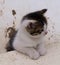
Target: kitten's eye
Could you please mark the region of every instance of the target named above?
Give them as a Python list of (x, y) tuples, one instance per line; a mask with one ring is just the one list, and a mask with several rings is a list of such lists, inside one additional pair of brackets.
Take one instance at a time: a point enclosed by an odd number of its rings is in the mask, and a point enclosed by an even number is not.
[(37, 32), (41, 32), (39, 29)]
[(43, 29), (40, 31), (45, 31)]
[(37, 30), (37, 32), (41, 33), (43, 30), (44, 29), (40, 30)]

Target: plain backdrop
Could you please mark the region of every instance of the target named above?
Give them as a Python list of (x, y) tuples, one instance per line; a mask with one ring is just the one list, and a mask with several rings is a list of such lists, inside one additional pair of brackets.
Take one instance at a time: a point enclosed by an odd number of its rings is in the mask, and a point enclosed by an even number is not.
[[(18, 29), (20, 21), (21, 21), (22, 17), (28, 13), (40, 10), (46, 8), (47, 10), (46, 14), (45, 15), (47, 19), (48, 23), (48, 33), (46, 39), (46, 41), (49, 41), (47, 43), (57, 42), (57, 44), (60, 39), (60, 0), (0, 0), (0, 50), (1, 52), (2, 48), (4, 48), (6, 43), (7, 43), (5, 36), (6, 32), (5, 33), (6, 28), (11, 27), (9, 26), (13, 26), (13, 21), (15, 21), (16, 29)], [(14, 17), (12, 14), (12, 10), (15, 10), (16, 11), (16, 15)], [(50, 38), (51, 36), (51, 40)]]

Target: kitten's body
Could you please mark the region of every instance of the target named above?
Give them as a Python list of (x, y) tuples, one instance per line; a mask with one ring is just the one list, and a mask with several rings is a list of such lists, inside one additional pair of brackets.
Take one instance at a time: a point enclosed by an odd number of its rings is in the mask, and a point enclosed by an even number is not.
[[(45, 47), (44, 47), (43, 38), (45, 36), (45, 33), (46, 33), (46, 28), (47, 28), (47, 21), (46, 21), (46, 18), (43, 15), (45, 13), (46, 9), (43, 9), (42, 11), (40, 11), (40, 14), (38, 13), (39, 11), (38, 12), (34, 12), (37, 13), (37, 15), (36, 14), (32, 15), (33, 13), (27, 15), (22, 19), (22, 22), (20, 23), (20, 26), (19, 29), (14, 39), (13, 43), (12, 43), (13, 48), (20, 52), (24, 53), (24, 54), (28, 55), (29, 57), (33, 59), (38, 59), (40, 55), (41, 56), (41, 55), (44, 55), (46, 53)], [(35, 26), (35, 29), (28, 26), (32, 26), (32, 27)], [(39, 23), (39, 21), (42, 21)], [(38, 22), (38, 23), (35, 23), (35, 22)], [(32, 23), (32, 24), (29, 24), (29, 23)], [(40, 27), (39, 25), (41, 25)], [(37, 15), (39, 15), (37, 16)], [(40, 15), (42, 15), (40, 16)], [(41, 17), (39, 18), (39, 17)], [(42, 20), (42, 19), (44, 19)], [(36, 24), (38, 24), (36, 25)], [(32, 25), (34, 25), (32, 26)], [(40, 30), (40, 29), (42, 29)], [(33, 30), (35, 30), (33, 31)], [(35, 15), (36, 15), (36, 16)], [(41, 18), (41, 19), (40, 18)], [(38, 29), (39, 28), (39, 29)], [(43, 30), (42, 30), (43, 29)]]

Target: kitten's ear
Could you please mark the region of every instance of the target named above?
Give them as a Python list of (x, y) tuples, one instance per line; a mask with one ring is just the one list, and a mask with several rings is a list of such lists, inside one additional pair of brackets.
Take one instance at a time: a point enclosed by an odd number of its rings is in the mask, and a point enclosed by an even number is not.
[(48, 9), (42, 9), (40, 12), (40, 14), (45, 14), (47, 10)]

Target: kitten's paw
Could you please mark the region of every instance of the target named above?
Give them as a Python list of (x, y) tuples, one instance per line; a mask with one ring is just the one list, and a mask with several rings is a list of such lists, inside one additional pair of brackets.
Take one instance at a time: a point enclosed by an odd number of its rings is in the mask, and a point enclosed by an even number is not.
[(34, 60), (37, 60), (40, 56), (41, 55), (37, 52), (35, 52), (32, 54), (33, 53), (29, 54), (29, 57)]
[(25, 54), (31, 58), (31, 59), (36, 60), (40, 57), (40, 54), (39, 53), (36, 49), (32, 48), (23, 48), (19, 51)]
[(38, 51), (41, 56), (43, 56), (47, 53), (46, 49), (42, 50), (44, 49), (42, 49), (38, 50)]
[(46, 50), (42, 50), (44, 51), (40, 52), (40, 55), (43, 56), (48, 52)]

